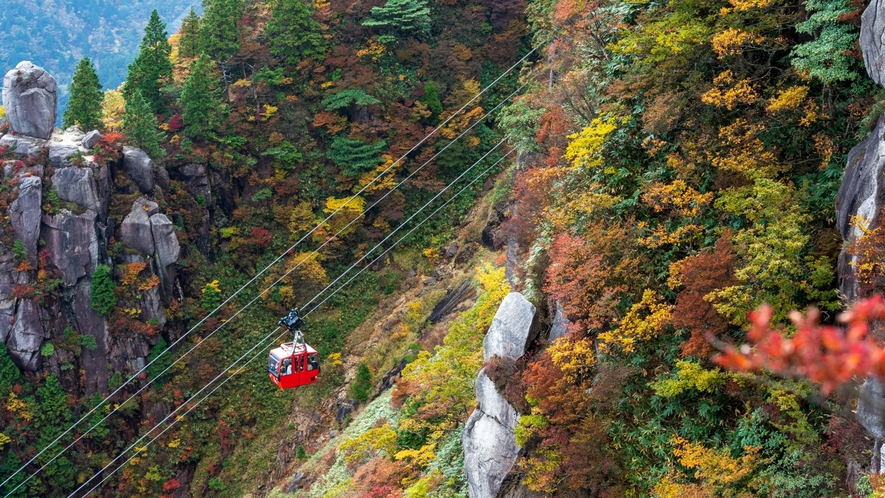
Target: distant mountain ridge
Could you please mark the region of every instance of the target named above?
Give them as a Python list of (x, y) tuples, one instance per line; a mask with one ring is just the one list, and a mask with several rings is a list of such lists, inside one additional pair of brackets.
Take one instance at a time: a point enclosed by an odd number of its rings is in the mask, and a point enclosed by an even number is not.
[(128, 65), (138, 52), (139, 43), (144, 34), (143, 29), (152, 10), (157, 9), (170, 34), (176, 32), (181, 20), (191, 7), (200, 10), (200, 2), (193, 0), (141, 0), (131, 1), (109, 0), (8, 0), (0, 11), (0, 67), (11, 68), (23, 60), (29, 60), (46, 69), (58, 79), (59, 93), (58, 125), (68, 100), (68, 86), (79, 59), (88, 55), (94, 64), (104, 89), (117, 88), (125, 79)]

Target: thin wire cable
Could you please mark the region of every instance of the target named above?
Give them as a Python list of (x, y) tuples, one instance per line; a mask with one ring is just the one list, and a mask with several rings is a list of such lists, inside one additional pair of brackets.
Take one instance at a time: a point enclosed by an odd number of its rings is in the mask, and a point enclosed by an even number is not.
[[(361, 194), (437, 132), (516, 67), (529, 57), (537, 49), (533, 49), (524, 56), (449, 117), (399, 158), (370, 181), (316, 226), (304, 235), (279, 256), (237, 290), (169, 346), (159, 355), (126, 380), (115, 390), (86, 413), (1, 483), (0, 487), (5, 485), (28, 466), (122, 390), (132, 379), (136, 378), (167, 352), (171, 352), (184, 339), (247, 287), (253, 283), (271, 267), (275, 265), (354, 199)], [(424, 163), (350, 222), (310, 254), (316, 253), (354, 223), (364, 214), (375, 206), (441, 154), (526, 86), (522, 85), (440, 150)], [(14, 488), (4, 497), (7, 498), (19, 488), (40, 472), (118, 410), (116, 407), (102, 419), (81, 434), (72, 442)], [(182, 355), (158, 375), (150, 380), (118, 406), (122, 406), (146, 389), (153, 381), (187, 356), (202, 343), (202, 340)], [(310, 257), (304, 259), (277, 281), (230, 317), (206, 337), (210, 337), (243, 310), (252, 304)]]
[[(451, 186), (465, 176), (469, 172), (479, 163), (500, 147), (509, 137), (509, 135), (500, 141), (492, 148), (489, 150), (472, 166), (463, 172), (446, 187), (439, 192), (401, 224), (398, 228), (404, 227), (406, 225), (426, 208), (430, 204), (442, 195)], [(330, 283), (313, 298), (304, 304), (305, 307), (311, 304), (314, 300), (340, 280), (348, 272), (344, 272)], [(356, 261), (351, 267), (351, 269), (366, 259), (371, 252), (369, 251)], [(393, 231), (378, 243), (375, 248), (383, 244), (397, 232)]]
[[(320, 303), (303, 316), (306, 317), (333, 296), (340, 291), (361, 273), (425, 223), (432, 217), (461, 194), (513, 152), (512, 150), (499, 159), (482, 173), (472, 180), (448, 200), (436, 209), (421, 222), (379, 255), (373, 262), (362, 268), (341, 286)], [(97, 476), (106, 470), (128, 452), (135, 447), (188, 403), (183, 403), (111, 461), (70, 494), (69, 498), (77, 493), (86, 486)], [(262, 339), (230, 365), (222, 371), (199, 390), (193, 397), (197, 396), (227, 372), (237, 369), (237, 365), (242, 359), (268, 340), (267, 339), (281, 327), (277, 327), (272, 333)], [(486, 153), (461, 175), (446, 186), (437, 195), (422, 206), (410, 219), (428, 207), (432, 202), (456, 183), (468, 172), (472, 170), (489, 155), (507, 140), (506, 137)], [(227, 382), (231, 376), (229, 376), (205, 396), (185, 412), (184, 416)], [(120, 468), (136, 456), (138, 452), (131, 457), (82, 496), (86, 496), (102, 484)], [(150, 445), (181, 418), (177, 417), (171, 424), (145, 445)], [(346, 274), (364, 259), (364, 257), (349, 267), (342, 275)], [(331, 287), (327, 286), (309, 301), (310, 303)], [(372, 248), (367, 254), (382, 246), (387, 237)], [(407, 223), (403, 223), (392, 232), (393, 233), (403, 228)], [(277, 336), (277, 340), (284, 336), (285, 332)], [(251, 360), (247, 364), (254, 360), (257, 356)]]

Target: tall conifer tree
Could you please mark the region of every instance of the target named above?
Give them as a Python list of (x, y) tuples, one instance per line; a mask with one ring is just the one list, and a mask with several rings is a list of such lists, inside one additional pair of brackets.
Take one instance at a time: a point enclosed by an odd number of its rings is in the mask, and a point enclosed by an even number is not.
[(70, 97), (67, 108), (64, 114), (62, 127), (65, 128), (77, 124), (83, 131), (87, 131), (98, 128), (101, 124), (103, 94), (98, 76), (93, 65), (88, 57), (83, 57), (75, 70), (70, 88)]
[(144, 150), (152, 158), (159, 161), (163, 152), (159, 145), (161, 134), (157, 128), (157, 122), (148, 103), (142, 96), (140, 90), (135, 89), (133, 94), (126, 101), (123, 122), (123, 130), (130, 143)]
[(179, 57), (184, 58), (196, 57), (200, 53), (199, 48), (199, 36), (201, 20), (192, 7), (189, 12), (182, 21), (178, 49)]
[(204, 11), (199, 31), (200, 49), (220, 65), (224, 65), (228, 60), (236, 54), (240, 47), (239, 34), (237, 23), (244, 13), (245, 6), (242, 0), (203, 0)]
[(142, 40), (139, 54), (130, 66), (123, 89), (124, 98), (129, 99), (137, 88), (148, 103), (153, 113), (162, 113), (165, 107), (159, 90), (170, 81), (173, 67), (170, 59), (171, 47), (167, 41), (168, 36), (165, 30), (165, 24), (161, 20), (157, 10), (154, 10), (145, 29), (145, 35)]
[(222, 100), (216, 83), (218, 78), (213, 74), (213, 62), (206, 54), (202, 54), (191, 64), (190, 73), (182, 87), (180, 102), (182, 109), (182, 120), (185, 126), (184, 131), (185, 135), (192, 139), (206, 139), (216, 130), (219, 123), (222, 106)]
[(305, 0), (277, 0), (273, 5), (272, 15), (265, 28), (265, 33), (267, 37), (272, 54), (283, 59), (287, 64), (294, 65), (308, 57), (322, 55), (325, 47), (325, 41), (321, 32), (322, 28), (320, 24), (312, 18), (312, 2)]

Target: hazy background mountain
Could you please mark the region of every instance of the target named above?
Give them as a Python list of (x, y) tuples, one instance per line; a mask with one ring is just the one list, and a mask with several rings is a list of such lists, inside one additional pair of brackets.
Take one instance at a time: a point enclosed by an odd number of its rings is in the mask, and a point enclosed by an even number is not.
[(101, 83), (105, 89), (117, 87), (125, 80), (128, 65), (137, 53), (143, 31), (152, 10), (157, 9), (170, 34), (178, 30), (181, 19), (191, 7), (201, 11), (200, 1), (190, 0), (139, 0), (131, 1), (109, 0), (7, 0), (0, 12), (0, 64), (3, 74), (23, 60), (28, 60), (48, 70), (58, 80), (60, 91), (58, 119), (59, 124), (68, 99), (68, 86), (77, 63), (84, 56), (89, 56), (95, 65)]

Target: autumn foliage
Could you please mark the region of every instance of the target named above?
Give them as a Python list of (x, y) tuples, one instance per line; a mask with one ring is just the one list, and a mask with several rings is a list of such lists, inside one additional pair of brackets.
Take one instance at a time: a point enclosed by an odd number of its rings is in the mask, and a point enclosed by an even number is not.
[(880, 294), (854, 304), (847, 312), (839, 315), (839, 321), (845, 326), (822, 325), (820, 312), (811, 308), (804, 316), (798, 312), (791, 313), (790, 317), (796, 332), (789, 335), (784, 331), (771, 328), (772, 312), (770, 306), (764, 306), (750, 314), (751, 326), (746, 335), (754, 346), (730, 347), (716, 358), (716, 362), (728, 368), (741, 371), (757, 371), (768, 370), (782, 376), (807, 379), (819, 384), (823, 393), (828, 394), (840, 387), (865, 377), (872, 376), (885, 378), (885, 349), (871, 332), (885, 319), (885, 299)]

